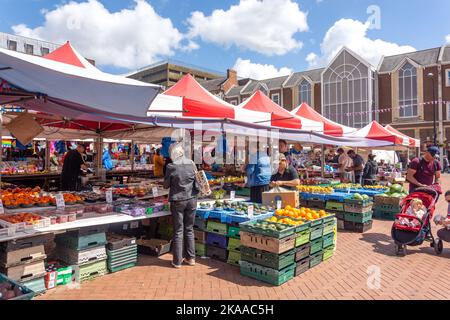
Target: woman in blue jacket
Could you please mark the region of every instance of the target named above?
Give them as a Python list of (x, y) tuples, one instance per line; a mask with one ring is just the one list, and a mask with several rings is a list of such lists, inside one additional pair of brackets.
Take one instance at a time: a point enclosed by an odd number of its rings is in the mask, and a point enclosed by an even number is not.
[(268, 190), (272, 173), (270, 159), (266, 152), (262, 151), (258, 151), (259, 148), (253, 146), (249, 148), (249, 163), (246, 167), (247, 180), (247, 184), (250, 188), (250, 201), (256, 203), (262, 203), (262, 193)]

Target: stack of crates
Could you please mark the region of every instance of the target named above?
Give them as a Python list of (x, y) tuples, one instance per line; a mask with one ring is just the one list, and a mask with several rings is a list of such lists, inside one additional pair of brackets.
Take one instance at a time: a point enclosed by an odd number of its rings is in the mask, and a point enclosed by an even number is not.
[(359, 200), (350, 198), (345, 200), (344, 207), (345, 211), (344, 216), (344, 229), (350, 231), (362, 233), (367, 231), (372, 228), (372, 213), (373, 203), (370, 199), (364, 200)]
[(402, 199), (400, 198), (380, 196), (379, 195), (374, 197), (373, 216), (377, 219), (388, 220), (392, 221), (395, 220), (395, 216), (400, 213), (402, 209), (401, 204)]
[(94, 226), (72, 231), (56, 237), (55, 241), (57, 245), (56, 252), (58, 258), (68, 264), (73, 266), (75, 273), (75, 281), (79, 283), (104, 275), (108, 273), (107, 267), (106, 238), (107, 226)]
[(228, 262), (228, 228), (227, 224), (221, 222), (221, 218), (224, 210), (211, 210), (207, 216), (205, 233), (206, 241), (205, 247), (206, 251), (206, 256), (223, 262)]
[(353, 196), (349, 193), (339, 192), (334, 192), (334, 193), (327, 195), (327, 199), (326, 210), (329, 213), (334, 214), (337, 220), (337, 229), (341, 230), (345, 230), (345, 201)]
[(46, 273), (45, 268), (45, 261), (46, 257), (44, 245), (46, 241), (46, 237), (41, 235), (42, 236), (36, 236), (0, 243), (0, 273), (4, 274), (9, 278), (28, 288), (36, 293), (42, 293), (46, 291), (45, 282), (45, 277)]
[(51, 261), (47, 263), (46, 269), (45, 284), (47, 290), (57, 287), (56, 286), (66, 285), (72, 283), (73, 277), (73, 270), (72, 266), (68, 266), (59, 261)]
[(135, 267), (137, 263), (138, 253), (138, 248), (136, 242), (136, 238), (132, 237), (119, 235), (115, 234), (108, 234), (107, 239), (107, 264), (109, 272), (113, 273), (130, 268)]

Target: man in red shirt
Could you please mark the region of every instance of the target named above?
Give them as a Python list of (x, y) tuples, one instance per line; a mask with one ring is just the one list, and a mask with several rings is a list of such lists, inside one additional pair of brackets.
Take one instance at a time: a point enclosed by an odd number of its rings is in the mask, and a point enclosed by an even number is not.
[(441, 166), (439, 161), (435, 159), (435, 156), (439, 154), (439, 148), (435, 146), (430, 146), (427, 150), (421, 159), (415, 158), (410, 162), (408, 170), (406, 179), (410, 184), (409, 192), (412, 193), (417, 188), (430, 186), (434, 184), (439, 184), (441, 175)]

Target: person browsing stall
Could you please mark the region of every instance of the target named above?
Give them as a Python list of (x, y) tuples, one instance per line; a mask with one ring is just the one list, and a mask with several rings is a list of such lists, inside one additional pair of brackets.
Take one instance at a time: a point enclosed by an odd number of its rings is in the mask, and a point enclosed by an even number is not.
[(61, 187), (63, 191), (78, 191), (80, 185), (78, 181), (82, 169), (88, 169), (84, 161), (82, 156), (85, 152), (85, 146), (81, 144), (78, 144), (75, 150), (71, 150), (67, 152), (64, 158), (63, 166), (61, 176)]
[(439, 154), (439, 148), (435, 146), (430, 146), (427, 150), (421, 159), (417, 157), (413, 159), (410, 163), (407, 173), (406, 180), (410, 183), (409, 192), (412, 193), (417, 188), (431, 186), (434, 184), (439, 184), (441, 176), (441, 167), (440, 162), (435, 159), (435, 156)]
[(293, 166), (288, 164), (285, 154), (279, 154), (279, 165), (278, 170), (275, 174), (271, 176), (271, 180), (270, 187), (278, 186), (290, 189), (294, 189), (300, 182), (299, 176), (296, 170)]
[(352, 161), (352, 166), (348, 168), (347, 167), (347, 171), (352, 172), (354, 172), (354, 182), (357, 184), (362, 184), (362, 179), (364, 167), (364, 161), (362, 157), (353, 150), (348, 150), (347, 154), (350, 158)]

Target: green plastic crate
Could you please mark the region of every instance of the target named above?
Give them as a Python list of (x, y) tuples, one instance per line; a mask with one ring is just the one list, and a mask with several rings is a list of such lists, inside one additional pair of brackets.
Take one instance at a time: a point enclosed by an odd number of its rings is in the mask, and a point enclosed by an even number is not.
[(334, 245), (329, 247), (323, 250), (323, 261), (325, 261), (332, 257), (334, 253), (335, 249), (335, 246)]
[(206, 244), (195, 243), (195, 251), (196, 255), (202, 257), (206, 256)]
[(363, 207), (370, 205), (372, 203), (372, 199), (371, 198), (367, 199), (359, 199), (348, 198), (344, 199), (344, 202), (350, 204), (354, 204)]
[(229, 250), (227, 263), (232, 265), (239, 266), (240, 264), (241, 256), (240, 252), (230, 251)]
[(97, 278), (97, 277), (105, 275), (108, 273), (106, 260), (101, 261), (97, 262), (94, 263), (81, 266), (76, 266), (75, 269), (75, 281), (79, 283)]
[(374, 206), (374, 210), (376, 210), (382, 212), (394, 213), (398, 214), (399, 213), (402, 211), (402, 207), (398, 205), (386, 204), (376, 204), (378, 205)]
[[(258, 221), (252, 220), (254, 221), (250, 221), (246, 222), (240, 224), (241, 231), (268, 236), (271, 237), (281, 239), (289, 236), (295, 233), (296, 229), (296, 226), (289, 226), (284, 229), (279, 231), (280, 230), (263, 229), (255, 226), (255, 225)], [(279, 225), (279, 224), (272, 222), (267, 222), (269, 226), (270, 225), (275, 225), (275, 226)]]
[(320, 251), (310, 256), (310, 268), (312, 268), (316, 266), (322, 262), (323, 258), (323, 251)]
[(323, 237), (322, 240), (323, 242), (322, 247), (325, 248), (330, 247), (328, 246), (334, 245), (334, 239), (335, 237), (334, 232)]
[(321, 234), (326, 235), (334, 232), (334, 229), (337, 224), (337, 220), (338, 219), (334, 218), (332, 220), (325, 223), (324, 222), (323, 229), (323, 233)]
[(310, 261), (310, 257), (309, 256), (297, 262), (296, 265), (295, 276), (298, 276), (303, 273), (309, 270)]
[(318, 238), (321, 238), (323, 234), (323, 225), (319, 225), (311, 228), (310, 239), (312, 241)]
[(227, 228), (228, 226), (225, 224), (214, 221), (209, 220), (207, 223), (207, 227), (206, 231), (212, 233), (214, 233), (226, 236), (228, 231)]
[(310, 251), (310, 255), (312, 255), (322, 250), (323, 246), (323, 239), (321, 238), (319, 238), (312, 241), (311, 242)]
[(235, 195), (243, 197), (249, 197), (250, 195), (250, 188), (240, 188), (235, 191)]
[(378, 209), (374, 209), (373, 214), (373, 218), (379, 219), (386, 220), (394, 221), (397, 214), (399, 214), (399, 212), (389, 212), (379, 211)]
[(332, 201), (327, 201), (326, 206), (326, 210), (339, 211), (344, 211), (344, 203)]
[(44, 277), (40, 277), (42, 278), (38, 278), (28, 281), (19, 283), (23, 286), (31, 290), (35, 293), (38, 294), (46, 292), (45, 280)]
[(241, 260), (259, 265), (273, 269), (280, 270), (294, 263), (295, 261), (295, 250), (291, 250), (285, 253), (279, 255), (279, 254), (272, 253), (253, 248), (241, 246)]
[(306, 258), (309, 257), (310, 253), (310, 248), (311, 244), (309, 243), (307, 243), (296, 249), (295, 261), (297, 262)]
[(240, 233), (239, 235), (240, 230), (240, 227), (232, 226), (228, 226), (228, 237), (233, 238), (240, 239)]
[(56, 237), (55, 240), (56, 243), (68, 248), (76, 250), (83, 250), (93, 248), (99, 246), (106, 245), (107, 241), (106, 239), (106, 235), (103, 231), (103, 233), (99, 233), (83, 236), (75, 237), (77, 236), (71, 236), (66, 234)]
[(111, 273), (113, 273), (121, 271), (127, 269), (132, 268), (136, 266), (136, 263), (131, 263), (127, 264), (115, 267), (109, 267), (110, 274)]
[(241, 261), (240, 266), (240, 270), (241, 274), (258, 280), (264, 282), (274, 285), (278, 286), (290, 280), (294, 277), (296, 264), (295, 263), (281, 270), (280, 271), (262, 266), (244, 261)]
[(350, 213), (346, 212), (345, 215), (344, 220), (347, 221), (360, 223), (364, 223), (369, 221), (372, 220), (372, 211), (368, 212), (362, 213)]
[(311, 229), (307, 229), (297, 233), (297, 236), (295, 242), (295, 246), (298, 247), (299, 247), (309, 242), (310, 240)]
[(200, 230), (202, 231), (206, 231), (207, 227), (207, 220), (202, 219), (197, 217), (195, 217), (194, 222), (194, 229)]
[(229, 238), (228, 242), (228, 246), (227, 248), (229, 251), (240, 252), (241, 244), (240, 240), (238, 239), (233, 238)]

